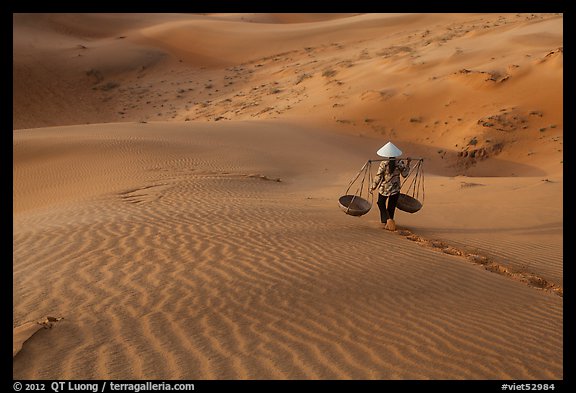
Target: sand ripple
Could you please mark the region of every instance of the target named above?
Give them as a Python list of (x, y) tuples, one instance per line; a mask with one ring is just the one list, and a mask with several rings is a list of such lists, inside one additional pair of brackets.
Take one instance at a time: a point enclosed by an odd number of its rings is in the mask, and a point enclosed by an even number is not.
[[(66, 208), (16, 218), (14, 242), (14, 321), (24, 321), (34, 309), (66, 315), (66, 322), (36, 340), (30, 340), (14, 362), (14, 378), (74, 378), (311, 379), (529, 378), (554, 379), (562, 376), (561, 356), (555, 365), (548, 360), (562, 348), (562, 332), (556, 328), (562, 319), (562, 301), (439, 253), (334, 212), (335, 207), (293, 202), (283, 183), (265, 181), (239, 173), (172, 173), (170, 181), (160, 179), (92, 201), (75, 203)], [(58, 351), (60, 362), (51, 361), (53, 351)]]

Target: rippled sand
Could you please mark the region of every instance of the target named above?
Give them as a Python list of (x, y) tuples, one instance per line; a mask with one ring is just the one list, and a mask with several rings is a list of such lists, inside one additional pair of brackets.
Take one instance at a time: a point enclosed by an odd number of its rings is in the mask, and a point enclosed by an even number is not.
[[(13, 275), (14, 379), (563, 379), (562, 50), (561, 15), (333, 15), (197, 15), (39, 15), (15, 15), (13, 170)], [(426, 192), (423, 209), (415, 214), (396, 211), (397, 232), (381, 229), (377, 205), (363, 217), (346, 216), (336, 203), (359, 168), (389, 139), (410, 156), (424, 158)], [(203, 33), (204, 44), (189, 42), (190, 35)], [(251, 36), (249, 51), (236, 46)], [(63, 319), (39, 326), (46, 316)], [(57, 83), (48, 76), (63, 75)]]

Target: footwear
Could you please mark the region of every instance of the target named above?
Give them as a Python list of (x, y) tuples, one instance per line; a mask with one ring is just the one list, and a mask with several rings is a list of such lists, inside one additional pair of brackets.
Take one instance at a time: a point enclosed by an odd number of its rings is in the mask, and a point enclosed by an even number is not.
[(394, 220), (392, 219), (388, 219), (386, 223), (385, 228), (386, 229), (390, 231), (395, 231), (396, 229), (396, 225)]

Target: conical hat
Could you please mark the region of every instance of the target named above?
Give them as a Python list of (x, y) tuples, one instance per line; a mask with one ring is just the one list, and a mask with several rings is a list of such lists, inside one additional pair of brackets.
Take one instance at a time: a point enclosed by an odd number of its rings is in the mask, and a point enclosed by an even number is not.
[(397, 148), (392, 142), (389, 142), (386, 144), (377, 151), (377, 154), (382, 157), (398, 157), (402, 155), (402, 151)]

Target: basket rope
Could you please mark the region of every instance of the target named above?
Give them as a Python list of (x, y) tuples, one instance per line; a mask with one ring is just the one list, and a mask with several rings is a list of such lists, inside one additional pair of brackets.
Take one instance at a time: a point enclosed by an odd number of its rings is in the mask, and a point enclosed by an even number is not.
[(423, 165), (422, 166), (423, 160), (418, 160), (417, 164), (412, 167), (407, 177), (403, 181), (401, 185), (401, 190), (404, 185), (410, 178), (410, 177), (414, 172), (414, 175), (411, 180), (405, 193), (407, 195), (409, 195), (416, 199), (420, 199), (420, 193), (422, 196), (422, 203), (424, 202), (425, 196), (424, 178)]
[(371, 164), (371, 160), (368, 160), (362, 167), (356, 175), (350, 182), (346, 190), (345, 194), (348, 195), (350, 189), (355, 182), (362, 176), (361, 180), (353, 195), (353, 197), (348, 206), (347, 213), (349, 209), (353, 204), (355, 197), (360, 197), (361, 199), (364, 191), (366, 180), (368, 179), (366, 190), (367, 193), (371, 195), (371, 205), (373, 205), (373, 200), (374, 198), (373, 193), (370, 192), (370, 184), (372, 177)]

